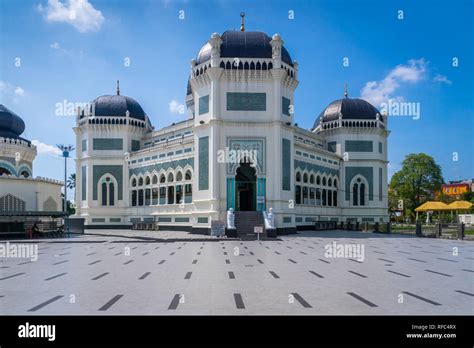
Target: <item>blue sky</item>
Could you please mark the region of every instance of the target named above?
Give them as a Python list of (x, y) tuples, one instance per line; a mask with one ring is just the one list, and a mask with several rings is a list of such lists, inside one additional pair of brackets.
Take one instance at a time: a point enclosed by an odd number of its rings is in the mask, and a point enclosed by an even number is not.
[[(389, 144), (390, 176), (399, 169), (405, 155), (422, 151), (432, 156), (442, 167), (444, 178), (450, 180), (474, 177), (473, 142), (473, 32), (473, 1), (412, 0), (370, 1), (317, 0), (313, 1), (240, 1), (106, 0), (42, 0), (30, 1), (0, 0), (0, 101), (21, 116), (27, 124), (24, 137), (42, 143), (34, 168), (35, 175), (63, 179), (63, 162), (48, 145), (63, 143), (74, 144), (74, 117), (55, 115), (56, 104), (65, 101), (79, 103), (87, 102), (100, 95), (115, 93), (115, 80), (120, 79), (122, 93), (138, 100), (151, 119), (156, 129), (184, 118), (172, 107), (183, 103), (190, 62), (212, 33), (240, 28), (240, 11), (246, 12), (246, 29), (263, 31), (269, 34), (280, 33), (292, 58), (299, 62), (299, 83), (295, 96), (295, 117), (301, 127), (310, 128), (318, 114), (332, 101), (343, 96), (344, 84), (348, 83), (350, 97), (364, 97), (376, 105), (385, 100), (419, 103), (421, 117), (389, 116), (390, 139)], [(349, 66), (343, 66), (344, 57), (349, 58)], [(15, 66), (16, 58), (21, 58), (21, 66)], [(458, 58), (458, 66), (453, 66), (453, 57)], [(129, 57), (130, 67), (123, 64)]]

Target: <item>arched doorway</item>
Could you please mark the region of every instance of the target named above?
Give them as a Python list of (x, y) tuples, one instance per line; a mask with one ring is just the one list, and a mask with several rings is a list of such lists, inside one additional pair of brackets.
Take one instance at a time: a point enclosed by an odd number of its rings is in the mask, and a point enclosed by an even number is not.
[(240, 163), (240, 165), (237, 169), (235, 179), (236, 194), (235, 197), (235, 206), (237, 211), (256, 211), (256, 180), (257, 182), (256, 172), (255, 168), (251, 166), (251, 164), (247, 162)]

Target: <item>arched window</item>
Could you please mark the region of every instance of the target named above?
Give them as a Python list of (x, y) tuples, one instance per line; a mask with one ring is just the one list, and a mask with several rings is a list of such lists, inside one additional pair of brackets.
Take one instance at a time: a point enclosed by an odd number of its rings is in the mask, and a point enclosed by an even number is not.
[(176, 181), (182, 181), (182, 172), (178, 172), (176, 176)]
[(134, 190), (133, 189), (131, 199), (132, 203), (132, 206), (137, 206), (137, 192), (138, 191)]
[(301, 176), (300, 172), (297, 172), (296, 175), (296, 182), (301, 182)]
[(138, 186), (143, 186), (143, 179), (141, 176), (138, 181)]
[(304, 186), (303, 189), (303, 204), (309, 204), (308, 197), (308, 192), (309, 194), (308, 190), (309, 191), (307, 186)]
[(192, 184), (186, 184), (185, 187), (185, 198), (184, 202), (187, 203), (192, 203)]
[(328, 186), (331, 187), (332, 185), (332, 180), (330, 177), (328, 180)]
[(186, 171), (185, 176), (185, 180), (190, 180), (192, 179), (192, 175), (190, 171), (188, 171), (190, 170)]
[(145, 180), (145, 184), (147, 185), (151, 185), (150, 184), (151, 181), (149, 176), (147, 176)]
[(352, 192), (353, 194), (353, 205), (356, 206), (358, 205), (358, 189), (359, 191), (358, 186), (358, 185), (356, 182), (353, 186)]
[(102, 197), (101, 204), (103, 206), (107, 206), (107, 185), (104, 181), (101, 186), (101, 199)]
[(321, 180), (319, 174), (316, 178), (316, 184), (319, 185), (321, 184)]
[(168, 186), (168, 204), (174, 204), (174, 186)]
[(337, 187), (337, 181), (335, 178), (334, 181), (333, 185), (336, 189)]
[(114, 193), (115, 193), (114, 183), (110, 183), (109, 186), (109, 204), (110, 206), (114, 206), (115, 197)]
[(305, 173), (303, 176), (303, 182), (306, 183), (308, 182), (308, 175)]
[(163, 174), (161, 174), (160, 179), (160, 183), (165, 183), (166, 182), (165, 175)]
[(315, 181), (314, 176), (312, 173), (310, 176), (310, 184), (314, 184)]
[(173, 182), (174, 180), (174, 178), (173, 173), (169, 173), (168, 175), (168, 179), (167, 182)]
[(157, 175), (153, 175), (152, 182), (152, 184), (157, 184), (158, 183), (158, 179)]
[(365, 205), (365, 185), (366, 184), (362, 183), (360, 185), (360, 205), (363, 206)]
[(301, 204), (301, 187), (300, 185), (296, 185), (295, 188), (295, 203), (297, 204)]
[(322, 185), (325, 186), (326, 186), (326, 177), (323, 177), (322, 181)]
[(131, 185), (132, 187), (136, 187), (137, 185), (137, 180), (134, 178), (133, 177)]
[(98, 184), (99, 185), (98, 190), (100, 195), (99, 199), (101, 206), (115, 206), (115, 201), (116, 193), (115, 191), (117, 187), (117, 182), (113, 176), (109, 174), (105, 174), (102, 178), (99, 179)]

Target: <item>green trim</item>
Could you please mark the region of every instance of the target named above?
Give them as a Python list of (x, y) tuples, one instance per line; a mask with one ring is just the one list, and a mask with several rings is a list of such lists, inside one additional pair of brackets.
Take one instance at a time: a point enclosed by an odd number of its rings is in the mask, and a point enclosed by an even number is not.
[(87, 166), (82, 166), (81, 169), (81, 197), (82, 201), (88, 200), (87, 199)]
[(138, 140), (131, 140), (131, 150), (134, 151), (139, 151), (140, 149), (140, 141)]
[(282, 99), (282, 114), (287, 116), (291, 116), (290, 111), (291, 101), (290, 99), (283, 96)]
[(198, 217), (197, 220), (198, 223), (203, 224), (207, 224), (208, 222), (208, 217)]
[(291, 190), (291, 167), (287, 164), (291, 163), (291, 141), (287, 139), (283, 138), (282, 139), (282, 164), (281, 162), (282, 168), (282, 190), (289, 191)]
[(207, 95), (199, 98), (199, 115), (206, 114), (209, 112), (209, 95)]
[(337, 142), (335, 141), (331, 142), (328, 142), (328, 151), (335, 153), (336, 152), (336, 148)]
[(199, 171), (198, 169), (199, 174), (198, 189), (201, 190), (209, 190), (209, 136), (198, 138), (199, 142)]

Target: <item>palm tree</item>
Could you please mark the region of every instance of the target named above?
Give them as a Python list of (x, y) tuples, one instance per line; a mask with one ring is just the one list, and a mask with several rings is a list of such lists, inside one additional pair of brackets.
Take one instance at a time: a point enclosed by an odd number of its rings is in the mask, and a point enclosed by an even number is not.
[(72, 174), (71, 174), (67, 180), (67, 188), (72, 189), (74, 189), (76, 186), (76, 174), (74, 173)]

